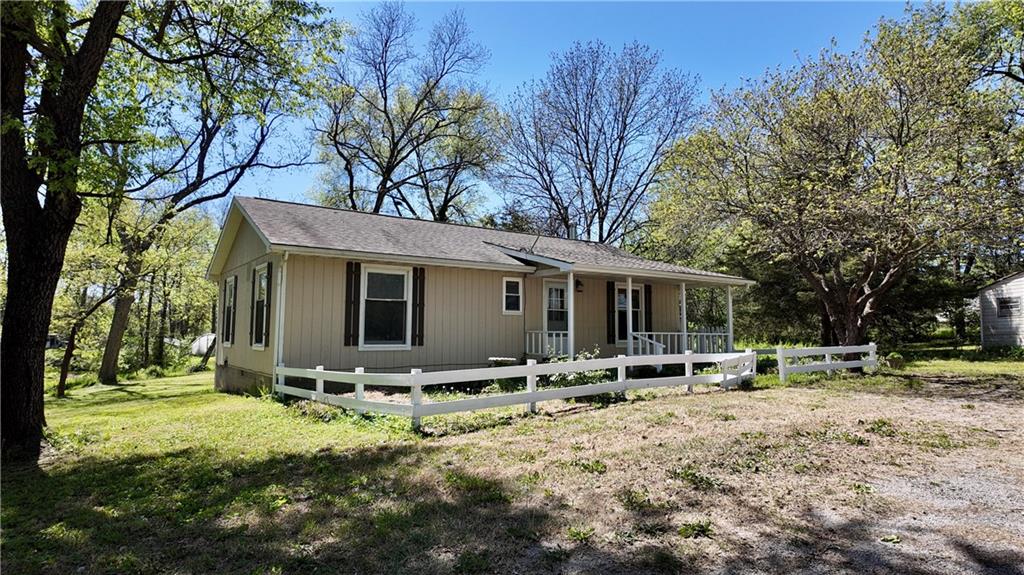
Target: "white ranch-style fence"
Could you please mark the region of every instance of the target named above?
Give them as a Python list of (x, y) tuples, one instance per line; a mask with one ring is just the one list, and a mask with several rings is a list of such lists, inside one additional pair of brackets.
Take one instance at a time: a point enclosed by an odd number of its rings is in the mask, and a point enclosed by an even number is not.
[[(836, 369), (869, 368), (874, 369), (878, 367), (877, 354), (877, 347), (875, 343), (861, 346), (844, 346), (809, 348), (778, 348), (773, 352), (777, 355), (778, 370), (780, 381), (786, 382), (788, 375), (795, 373), (805, 373), (819, 371), (826, 371), (831, 375)], [(807, 363), (790, 363), (789, 360), (819, 356), (823, 358), (819, 361), (814, 361)], [(844, 356), (856, 354), (861, 357), (856, 360), (845, 360)], [(839, 357), (841, 361), (833, 361), (834, 357)]]
[[(420, 417), (522, 404), (531, 412), (535, 412), (537, 402), (621, 392), (628, 390), (686, 385), (691, 391), (694, 384), (719, 384), (725, 388), (735, 387), (756, 375), (756, 355), (748, 350), (744, 353), (682, 354), (631, 356), (539, 364), (533, 359), (527, 360), (527, 365), (431, 372), (413, 369), (407, 374), (371, 374), (358, 367), (354, 372), (324, 370), (322, 366), (313, 369), (279, 366), (275, 368), (274, 392), (364, 412), (373, 412), (411, 417), (414, 429), (420, 426)], [(423, 402), (423, 386), (504, 379), (526, 378), (527, 391), (437, 402)], [(538, 389), (538, 377), (601, 370), (617, 371), (617, 380), (603, 383)], [(628, 379), (626, 371), (630, 366), (685, 365), (685, 376)], [(403, 388), (408, 390), (410, 401), (406, 403), (365, 400), (364, 391), (366, 385)], [(323, 386), (326, 381), (355, 385), (354, 396), (326, 393)], [(315, 380), (314, 390), (286, 385), (286, 376)], [(719, 373), (694, 374), (694, 364), (719, 364)]]

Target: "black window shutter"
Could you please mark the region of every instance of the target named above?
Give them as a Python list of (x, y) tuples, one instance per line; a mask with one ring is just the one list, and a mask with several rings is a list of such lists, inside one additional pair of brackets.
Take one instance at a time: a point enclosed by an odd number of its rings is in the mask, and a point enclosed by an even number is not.
[(612, 344), (616, 343), (616, 330), (615, 326), (616, 310), (616, 287), (614, 281), (607, 281), (607, 319), (606, 324), (607, 343)]
[(264, 309), (263, 343), (265, 346), (269, 344), (271, 308), (272, 288), (273, 284), (272, 279), (272, 262), (268, 262), (266, 270), (267, 276), (267, 287), (265, 296)]
[(653, 322), (652, 285), (650, 284), (645, 284), (643, 292), (644, 296), (644, 324), (643, 329), (646, 331), (653, 331)]
[(345, 306), (344, 333), (344, 346), (353, 346), (358, 345), (359, 299), (360, 295), (361, 267), (360, 263), (350, 261), (346, 263), (346, 283)]
[(229, 341), (228, 313), (227, 302), (227, 292), (228, 282), (226, 278), (224, 281), (221, 298), (221, 306), (222, 324), (220, 336), (222, 342)]
[(413, 268), (412, 311), (412, 320), (413, 326), (411, 342), (415, 346), (424, 346), (424, 332), (425, 268), (419, 267)]
[(235, 324), (237, 313), (238, 300), (237, 296), (238, 286), (238, 276), (236, 275), (233, 282), (233, 292), (231, 313), (228, 322), (228, 334), (226, 340), (230, 343), (234, 343)]
[(251, 280), (250, 317), (249, 335), (250, 345), (254, 343), (255, 302), (256, 280), (256, 269), (253, 267)]

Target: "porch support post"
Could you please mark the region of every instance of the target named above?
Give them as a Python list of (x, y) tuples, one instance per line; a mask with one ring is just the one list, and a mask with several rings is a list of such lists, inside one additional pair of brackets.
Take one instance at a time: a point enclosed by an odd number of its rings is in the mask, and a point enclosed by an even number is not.
[(685, 282), (680, 282), (680, 330), (682, 334), (682, 343), (680, 347), (679, 353), (685, 353), (685, 351), (689, 349), (688, 338), (687, 302), (686, 299), (686, 286)]
[(571, 362), (575, 357), (574, 334), (575, 330), (574, 303), (575, 295), (575, 279), (574, 272), (569, 271), (567, 282), (567, 306), (568, 328), (568, 355)]
[(733, 290), (732, 286), (727, 286), (727, 352), (734, 352), (733, 316)]
[(633, 324), (632, 320), (633, 300), (632, 277), (627, 275), (626, 293), (626, 311), (627, 343), (627, 355), (632, 356), (633, 354)]

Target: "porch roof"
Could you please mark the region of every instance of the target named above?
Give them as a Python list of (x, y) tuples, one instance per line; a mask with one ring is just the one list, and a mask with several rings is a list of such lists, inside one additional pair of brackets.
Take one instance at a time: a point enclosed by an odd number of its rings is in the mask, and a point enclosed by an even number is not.
[[(532, 272), (539, 266), (548, 266), (568, 271), (614, 275), (633, 275), (723, 285), (743, 285), (754, 283), (742, 278), (640, 258), (616, 247), (589, 241), (558, 238), (458, 224), (450, 224), (258, 198), (235, 197), (230, 210), (237, 210), (253, 226), (269, 250), (343, 255), (354, 258), (407, 261), (411, 259), (477, 267), (485, 267)], [(216, 253), (210, 272), (219, 272)]]

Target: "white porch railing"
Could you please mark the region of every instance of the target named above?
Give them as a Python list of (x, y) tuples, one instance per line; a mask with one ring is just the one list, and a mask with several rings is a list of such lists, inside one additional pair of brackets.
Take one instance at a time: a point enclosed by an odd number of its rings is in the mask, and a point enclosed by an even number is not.
[[(714, 354), (691, 354), (637, 356), (629, 357), (622, 355), (612, 358), (538, 364), (535, 360), (528, 360), (527, 365), (490, 368), (443, 371), (423, 373), (419, 368), (407, 374), (368, 374), (358, 367), (355, 372), (327, 371), (320, 366), (310, 369), (279, 366), (274, 369), (274, 392), (357, 410), (393, 414), (411, 417), (414, 429), (420, 426), (420, 417), (522, 404), (535, 413), (537, 402), (619, 392), (631, 389), (682, 386), (691, 387), (696, 384), (719, 384), (726, 388), (734, 387), (744, 380), (755, 376), (756, 353)], [(437, 402), (423, 402), (423, 386), (511, 378), (525, 378), (527, 391)], [(538, 389), (538, 376), (597, 370), (615, 370), (614, 381), (594, 384)], [(627, 379), (627, 368), (655, 364), (683, 364), (687, 375), (667, 377)], [(365, 385), (405, 388), (409, 390), (409, 403), (364, 400)], [(355, 396), (325, 393), (324, 381), (347, 383), (355, 385)], [(312, 390), (286, 385), (286, 376), (315, 380), (315, 386)], [(694, 364), (718, 364), (719, 372), (694, 375)]]
[(680, 332), (633, 332), (634, 339), (633, 354), (638, 355), (646, 355), (664, 353), (674, 354), (689, 351), (696, 353), (728, 353), (728, 335), (725, 328), (704, 328), (706, 331), (684, 333)]
[(561, 356), (570, 355), (568, 350), (569, 344), (568, 331), (527, 331), (525, 349), (527, 355), (545, 356)]

